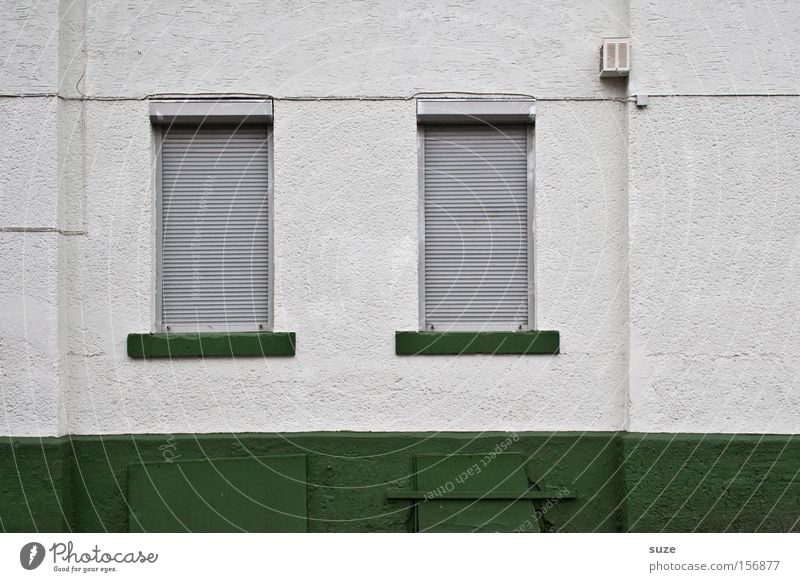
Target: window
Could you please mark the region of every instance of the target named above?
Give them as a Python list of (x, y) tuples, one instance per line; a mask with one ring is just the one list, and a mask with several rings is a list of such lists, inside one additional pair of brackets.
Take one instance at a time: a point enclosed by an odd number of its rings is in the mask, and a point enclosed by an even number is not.
[(421, 191), (420, 214), (421, 235), (420, 264), (421, 329), (431, 331), (517, 331), (533, 329), (532, 264), (532, 202), (533, 180), (532, 156), (533, 146), (532, 102), (508, 101), (420, 101), (418, 105)]
[(156, 125), (157, 142), (158, 238), (159, 243), (157, 327), (164, 332), (212, 332), (259, 331), (271, 329), (272, 270), (271, 217), (271, 102), (229, 102), (215, 103), (153, 103), (151, 117)]

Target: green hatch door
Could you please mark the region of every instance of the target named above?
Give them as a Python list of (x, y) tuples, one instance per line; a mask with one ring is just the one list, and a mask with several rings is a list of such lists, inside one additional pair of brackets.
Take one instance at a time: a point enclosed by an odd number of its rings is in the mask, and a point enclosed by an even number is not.
[(129, 530), (133, 532), (241, 532), (307, 532), (306, 455), (232, 458), (134, 464), (129, 466), (128, 485), (130, 516)]
[[(416, 488), (425, 495), (416, 504), (417, 526), (419, 532), (487, 532), (540, 531), (534, 505), (530, 499), (515, 499), (514, 494), (524, 495), (529, 489), (524, 456), (516, 453), (461, 455), (419, 455), (415, 456)], [(459, 500), (459, 494), (467, 498)]]

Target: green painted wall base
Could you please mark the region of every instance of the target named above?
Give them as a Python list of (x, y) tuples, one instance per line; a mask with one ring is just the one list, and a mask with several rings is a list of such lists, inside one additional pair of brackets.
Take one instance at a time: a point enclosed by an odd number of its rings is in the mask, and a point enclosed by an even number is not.
[[(0, 437), (0, 530), (11, 532), (67, 532), (128, 531), (131, 525), (128, 486), (131, 468), (145, 462), (173, 463), (201, 459), (235, 459), (284, 455), (306, 455), (307, 531), (409, 532), (416, 528), (415, 504), (426, 501), (393, 497), (390, 492), (414, 491), (419, 482), (413, 472), (418, 455), (478, 455), (480, 459), (491, 453), (517, 453), (524, 461), (524, 473), (533, 490), (553, 493), (549, 501), (531, 493), (539, 523), (520, 524), (520, 531), (571, 532), (614, 531), (740, 531), (800, 531), (800, 440), (797, 436), (606, 433), (343, 433), (81, 436), (54, 438)], [(559, 498), (558, 491), (575, 492), (576, 498)]]

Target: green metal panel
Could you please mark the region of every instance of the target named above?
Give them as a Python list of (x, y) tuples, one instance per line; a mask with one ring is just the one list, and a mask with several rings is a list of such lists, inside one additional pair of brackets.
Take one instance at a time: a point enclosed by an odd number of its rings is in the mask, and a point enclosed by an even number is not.
[[(417, 503), (417, 530), (423, 532), (509, 532), (518, 531), (539, 532), (540, 528), (533, 501), (524, 499), (516, 500), (507, 498), (509, 493), (517, 493), (522, 497), (529, 489), (524, 456), (516, 453), (491, 453), (483, 454), (457, 455), (416, 455), (415, 460), (416, 490), (423, 492), (425, 498)], [(481, 499), (465, 500), (454, 498), (460, 492), (478, 492), (485, 492)], [(491, 499), (494, 492), (506, 498)]]
[(279, 456), (134, 464), (129, 466), (128, 486), (130, 514), (129, 530), (133, 532), (241, 532), (307, 532), (306, 455)]
[(510, 354), (526, 355), (537, 354), (558, 354), (560, 349), (560, 336), (557, 330), (539, 330), (520, 332), (422, 332), (398, 331), (395, 335), (396, 355), (450, 355), (489, 354), (493, 355)]
[(258, 333), (243, 332), (239, 333), (175, 333), (129, 334), (127, 340), (128, 356), (132, 358), (177, 357), (198, 357), (291, 356), (295, 355), (296, 338), (294, 332), (268, 332)]

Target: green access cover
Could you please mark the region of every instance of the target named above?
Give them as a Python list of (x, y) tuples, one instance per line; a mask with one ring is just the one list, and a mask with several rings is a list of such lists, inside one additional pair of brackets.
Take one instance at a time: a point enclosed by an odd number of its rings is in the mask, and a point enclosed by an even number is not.
[(133, 532), (307, 532), (306, 455), (277, 456), (196, 460), (135, 464), (129, 465), (128, 488), (130, 512), (129, 530)]
[(540, 531), (534, 505), (530, 499), (515, 500), (513, 494), (523, 494), (529, 490), (524, 457), (517, 453), (490, 453), (462, 455), (419, 455), (415, 457), (416, 488), (425, 495), (416, 503), (417, 527), (419, 532), (512, 532), (517, 531), (536, 532)]

